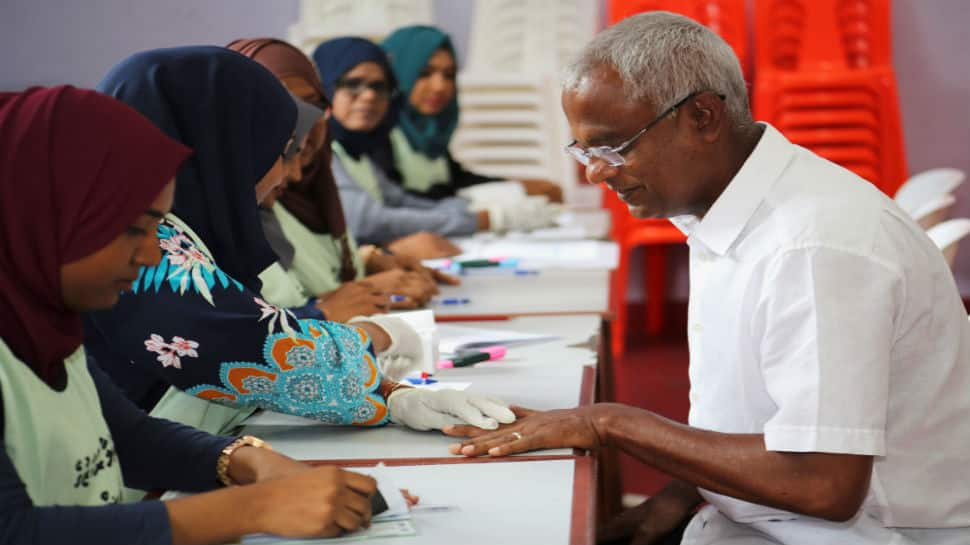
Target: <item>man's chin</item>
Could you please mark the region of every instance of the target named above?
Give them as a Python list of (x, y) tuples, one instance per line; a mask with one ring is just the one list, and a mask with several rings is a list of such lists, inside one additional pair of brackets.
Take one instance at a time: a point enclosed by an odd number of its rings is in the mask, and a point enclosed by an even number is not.
[(633, 216), (639, 219), (647, 219), (655, 217), (647, 208), (641, 205), (628, 204), (628, 208), (632, 216)]

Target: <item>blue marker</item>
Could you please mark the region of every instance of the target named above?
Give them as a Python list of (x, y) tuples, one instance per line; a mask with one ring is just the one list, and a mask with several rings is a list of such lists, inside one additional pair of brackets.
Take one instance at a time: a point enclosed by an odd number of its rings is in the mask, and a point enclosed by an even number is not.
[(522, 269), (518, 269), (514, 271), (516, 276), (537, 276), (540, 274), (538, 270)]
[(407, 300), (407, 296), (394, 294), (390, 296), (390, 302), (393, 303), (398, 303), (403, 302)]
[(461, 305), (470, 303), (470, 298), (445, 298), (443, 299), (437, 299), (433, 300), (433, 304), (446, 305)]
[(419, 378), (407, 377), (407, 381), (413, 385), (424, 385), (433, 384), (437, 382), (437, 380), (430, 378)]

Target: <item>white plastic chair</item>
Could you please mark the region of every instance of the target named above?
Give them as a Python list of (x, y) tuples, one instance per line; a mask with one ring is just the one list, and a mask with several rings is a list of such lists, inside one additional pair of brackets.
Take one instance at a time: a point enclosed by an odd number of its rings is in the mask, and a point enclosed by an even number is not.
[(543, 75), (556, 75), (561, 65), (580, 50), (595, 35), (599, 22), (599, 2), (588, 0), (476, 0), (470, 33), (469, 50), (467, 66), (471, 69), (497, 72), (528, 73)]
[(577, 166), (561, 149), (570, 142), (568, 125), (560, 107), (559, 77), (561, 68), (591, 40), (598, 28), (600, 3), (587, 0), (476, 0), (469, 36), (469, 53), (458, 82), (461, 117), (450, 148), (455, 157), (474, 171), (509, 179), (545, 178), (561, 185), (565, 203), (575, 207), (599, 207), (601, 195), (598, 188), (579, 183)]
[(955, 201), (952, 193), (965, 179), (965, 173), (961, 170), (953, 168), (934, 168), (914, 175), (899, 188), (894, 198), (897, 203), (904, 210), (926, 230), (944, 220), (949, 209)]
[(420, 24), (433, 24), (433, 6), (431, 0), (300, 0), (300, 19), (288, 28), (288, 41), (309, 54), (320, 43), (329, 39), (341, 36), (360, 36), (379, 41), (398, 28), (409, 25)]
[(558, 78), (553, 75), (522, 74), (469, 69), (459, 74), (458, 83), (461, 117), (450, 148), (455, 157), (473, 171), (508, 179), (547, 179), (561, 184), (566, 204), (581, 207), (599, 207), (600, 191), (595, 187), (579, 183), (576, 163), (563, 152), (563, 148), (570, 140), (568, 124), (560, 107)]
[(959, 218), (942, 222), (934, 226), (927, 230), (927, 234), (930, 238), (943, 253), (946, 260), (952, 270), (955, 259), (959, 241), (970, 234), (970, 219), (964, 218)]

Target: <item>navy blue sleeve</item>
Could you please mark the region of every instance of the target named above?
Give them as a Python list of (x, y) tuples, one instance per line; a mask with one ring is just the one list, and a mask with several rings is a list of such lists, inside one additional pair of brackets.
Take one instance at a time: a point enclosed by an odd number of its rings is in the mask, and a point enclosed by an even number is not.
[(304, 306), (296, 307), (290, 307), (288, 310), (298, 319), (303, 319), (326, 320), (326, 316), (316, 305), (318, 301), (317, 297), (311, 297)]
[(136, 406), (118, 389), (98, 366), (89, 360), (88, 367), (97, 388), (104, 417), (109, 427), (117, 452), (126, 486), (145, 490), (156, 489), (167, 489), (198, 492), (217, 488), (216, 465), (221, 450), (232, 441), (233, 437), (215, 436), (188, 426), (150, 416)]
[[(0, 543), (19, 544), (88, 543), (128, 545), (170, 544), (172, 540), (171, 531), (167, 510), (161, 501), (145, 501), (127, 504), (113, 504), (102, 506), (55, 506), (39, 507), (34, 505), (7, 452), (3, 439), (0, 435)], [(2, 401), (0, 401), (0, 421), (2, 421)]]

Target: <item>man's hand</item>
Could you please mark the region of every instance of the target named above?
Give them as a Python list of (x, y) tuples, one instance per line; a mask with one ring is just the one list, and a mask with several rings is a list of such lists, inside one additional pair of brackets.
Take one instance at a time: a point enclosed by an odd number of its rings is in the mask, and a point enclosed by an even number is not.
[(510, 407), (517, 418), (513, 424), (505, 425), (493, 432), (471, 426), (455, 425), (446, 427), (442, 430), (447, 435), (459, 437), (471, 437), (463, 442), (450, 445), (449, 449), (453, 455), (477, 456), (487, 454), (491, 456), (504, 456), (538, 449), (567, 448), (597, 449), (604, 444), (601, 434), (597, 431), (595, 423), (603, 409), (601, 404), (572, 409), (547, 411), (541, 412), (514, 406)]

